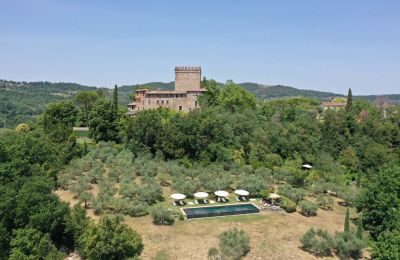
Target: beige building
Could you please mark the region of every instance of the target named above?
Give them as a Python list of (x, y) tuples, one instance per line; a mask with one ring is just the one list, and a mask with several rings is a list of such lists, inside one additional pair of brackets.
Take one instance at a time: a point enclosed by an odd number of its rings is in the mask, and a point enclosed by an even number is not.
[(347, 104), (348, 103), (340, 102), (322, 102), (321, 105), (322, 109), (325, 110), (331, 110), (338, 111), (342, 109), (346, 108)]
[(198, 100), (198, 97), (207, 90), (201, 88), (201, 67), (175, 67), (175, 90), (170, 91), (162, 90), (158, 90), (140, 89), (136, 90), (136, 94), (133, 102), (128, 105), (128, 110), (127, 115), (133, 115), (142, 110), (162, 108), (167, 108), (182, 112), (188, 112), (199, 107)]

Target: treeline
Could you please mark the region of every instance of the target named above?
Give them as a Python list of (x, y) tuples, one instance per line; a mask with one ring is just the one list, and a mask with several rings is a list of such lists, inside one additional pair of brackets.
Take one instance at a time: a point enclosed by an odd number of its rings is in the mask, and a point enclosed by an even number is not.
[[(115, 87), (112, 99), (95, 92), (78, 93), (76, 101), (64, 101), (48, 105), (37, 123), (21, 132), (8, 132), (3, 134), (0, 142), (1, 168), (1, 222), (8, 235), (1, 243), (6, 254), (13, 254), (16, 229), (32, 228), (49, 236), (50, 242), (58, 248), (62, 245), (75, 246), (86, 256), (91, 253), (79, 248), (85, 248), (84, 236), (102, 231), (96, 226), (88, 233), (68, 233), (67, 220), (59, 218), (72, 215), (67, 206), (54, 197), (51, 192), (54, 187), (54, 180), (74, 188), (77, 193), (86, 191), (75, 182), (63, 182), (59, 174), (71, 160), (87, 153), (86, 146), (77, 145), (71, 127), (77, 124), (90, 125), (90, 137), (98, 143), (102, 141), (117, 143), (120, 150), (127, 149), (120, 158), (133, 158), (134, 162), (140, 158), (155, 158), (162, 161), (173, 160), (172, 164), (162, 164), (167, 168), (174, 167), (172, 171), (159, 168), (160, 173), (151, 168), (152, 163), (141, 173), (151, 181), (140, 178), (144, 185), (150, 185), (156, 177), (159, 184), (149, 189), (148, 201), (139, 201), (137, 194), (146, 192), (137, 187), (126, 187), (130, 205), (119, 208), (136, 214), (136, 205), (150, 205), (159, 199), (159, 185), (169, 181), (173, 189), (188, 194), (200, 187), (210, 189), (228, 186), (239, 181), (242, 186), (258, 194), (268, 188), (271, 179), (288, 183), (279, 191), (294, 202), (302, 202), (305, 215), (311, 207), (302, 201), (307, 191), (311, 190), (316, 194), (323, 194), (328, 190), (336, 190), (349, 206), (354, 205), (361, 214), (363, 227), (371, 233), (376, 245), (374, 254), (382, 253), (388, 244), (399, 240), (398, 233), (399, 222), (397, 217), (400, 210), (399, 187), (398, 183), (400, 173), (394, 165), (399, 163), (400, 153), (400, 118), (399, 107), (378, 107), (368, 102), (359, 100), (353, 101), (350, 92), (346, 111), (321, 111), (317, 100), (301, 98), (260, 102), (251, 94), (231, 81), (222, 89), (213, 80), (207, 80), (202, 83), (208, 90), (200, 99), (201, 109), (184, 114), (163, 109), (139, 112), (133, 119), (125, 117), (122, 108), (118, 106), (118, 89)], [(80, 198), (81, 202), (92, 201), (101, 211), (116, 207), (104, 195), (99, 201)], [(27, 195), (39, 191), (41, 202), (30, 204), (32, 198), (18, 197), (26, 190)], [(126, 175), (120, 170), (111, 183), (120, 182)], [(304, 163), (312, 164), (314, 168), (310, 171), (303, 171), (298, 168)], [(104, 158), (112, 164), (119, 165), (116, 152), (110, 159)], [(99, 155), (90, 153), (93, 163), (98, 161)], [(80, 172), (70, 173), (73, 179), (79, 180)], [(114, 225), (104, 220), (105, 227)], [(55, 224), (40, 225), (54, 220)], [(321, 197), (320, 205), (329, 204), (324, 202)], [(104, 193), (108, 191), (104, 182)], [(216, 184), (209, 180), (218, 180)], [(28, 232), (23, 237), (30, 237)], [(21, 211), (24, 217), (20, 219)]]

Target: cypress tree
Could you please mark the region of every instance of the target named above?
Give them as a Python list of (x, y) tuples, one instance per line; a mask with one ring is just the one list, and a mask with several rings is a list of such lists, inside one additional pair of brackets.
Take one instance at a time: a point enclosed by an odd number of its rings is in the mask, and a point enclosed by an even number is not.
[(86, 155), (88, 151), (88, 149), (87, 144), (85, 138), (84, 141), (82, 151), (82, 155)]
[(349, 88), (348, 93), (347, 100), (346, 111), (348, 111), (348, 112), (352, 110), (352, 102), (353, 100), (351, 88)]
[(117, 109), (118, 111), (118, 89), (117, 85), (115, 85), (113, 93), (113, 105), (116, 111)]
[(350, 217), (349, 208), (347, 208), (346, 213), (346, 215), (344, 227), (344, 231), (345, 233), (349, 233), (350, 231)]
[(362, 216), (360, 215), (357, 220), (357, 231), (356, 236), (360, 239), (364, 238), (363, 237), (363, 233), (362, 220)]

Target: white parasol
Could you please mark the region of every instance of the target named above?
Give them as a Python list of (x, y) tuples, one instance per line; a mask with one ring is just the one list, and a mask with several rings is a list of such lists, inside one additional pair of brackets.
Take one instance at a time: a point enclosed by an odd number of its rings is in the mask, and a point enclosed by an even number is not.
[(194, 197), (201, 199), (203, 199), (207, 198), (209, 194), (205, 192), (196, 192), (194, 195)]
[(215, 195), (219, 197), (228, 197), (229, 195), (229, 193), (225, 191), (219, 190), (221, 191), (218, 191), (214, 192)]
[(239, 189), (240, 190), (235, 190), (235, 194), (239, 195), (240, 196), (248, 196), (249, 194), (249, 192), (245, 190)]
[(175, 200), (182, 200), (186, 198), (187, 197), (183, 194), (177, 193), (173, 194), (169, 197)]

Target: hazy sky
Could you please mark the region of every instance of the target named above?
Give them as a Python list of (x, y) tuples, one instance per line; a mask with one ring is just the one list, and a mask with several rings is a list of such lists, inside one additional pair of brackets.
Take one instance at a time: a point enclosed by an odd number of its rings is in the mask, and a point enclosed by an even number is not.
[(0, 0), (0, 78), (13, 80), (67, 82), (109, 87), (115, 84), (133, 84), (154, 81), (173, 81), (174, 65), (197, 65), (202, 67), (203, 75), (224, 82), (229, 78), (237, 82), (254, 82), (266, 84), (282, 84), (304, 89), (328, 91), (345, 94), (350, 86), (355, 94), (369, 94), (400, 93), (400, 1), (368, 0), (211, 0), (143, 0), (139, 1), (39, 0)]

